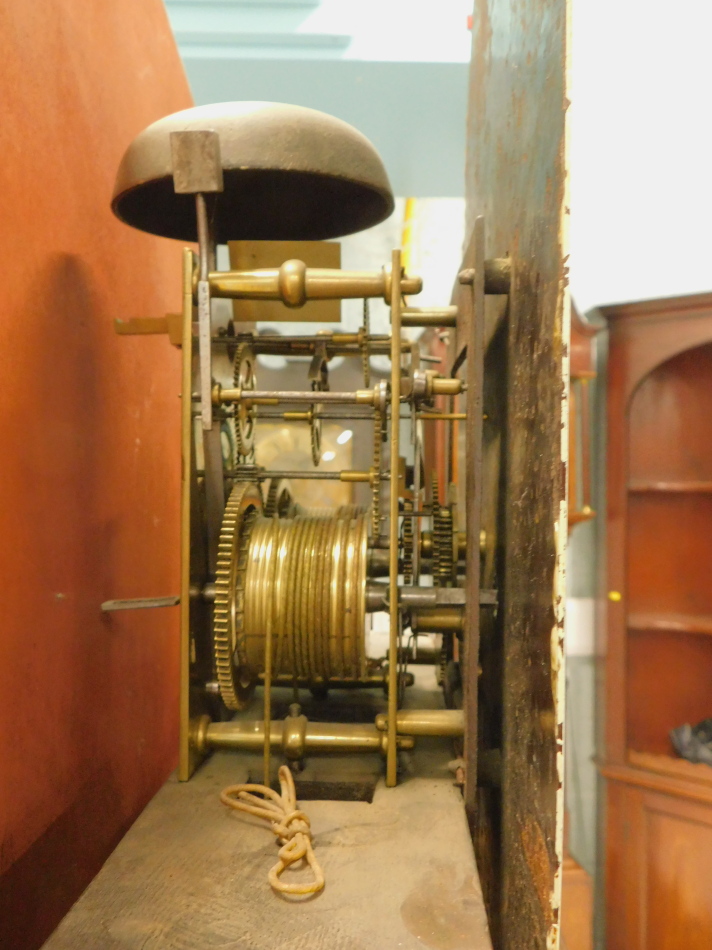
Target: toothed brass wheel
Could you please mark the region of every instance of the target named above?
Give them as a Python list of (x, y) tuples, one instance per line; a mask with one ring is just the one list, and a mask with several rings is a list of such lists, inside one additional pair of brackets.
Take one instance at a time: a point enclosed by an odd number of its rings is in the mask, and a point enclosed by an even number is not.
[(360, 341), (364, 388), (370, 388), (370, 357), (368, 340), (370, 333), (370, 322), (369, 299), (365, 298), (363, 304), (363, 325), (359, 335)]
[(450, 507), (440, 504), (439, 499), (439, 488), (436, 476), (432, 477), (432, 567), (433, 585), (437, 587), (444, 587), (451, 586), (454, 579), (455, 562), (454, 557), (454, 533), (453, 512)]
[(213, 645), (216, 676), (222, 700), (228, 709), (237, 710), (244, 708), (251, 698), (256, 678), (249, 669), (244, 634), (244, 579), (247, 568), (250, 520), (262, 510), (262, 500), (258, 487), (248, 482), (239, 482), (233, 488), (225, 509), (220, 537), (216, 575), (216, 590), (213, 617)]
[[(246, 402), (242, 400), (235, 404), (234, 417), (235, 442), (238, 455), (244, 460), (250, 456), (253, 450), (254, 442), (255, 410), (254, 406), (247, 408)], [(256, 389), (255, 364), (255, 357), (250, 345), (243, 343), (237, 347), (234, 364), (234, 386), (243, 391)]]
[[(387, 435), (387, 417), (385, 412), (377, 409), (374, 413), (373, 422), (374, 427), (373, 462), (371, 470), (372, 476), (371, 481), (372, 503), (371, 507), (372, 529), (372, 535), (375, 540), (380, 536), (381, 527), (380, 518), (381, 514), (380, 507), (381, 479), (382, 447)], [(385, 386), (384, 381), (378, 386)]]
[(403, 510), (404, 517), (402, 523), (401, 538), (403, 561), (403, 566), (402, 571), (404, 584), (410, 584), (413, 582), (414, 560), (414, 518), (412, 517), (414, 509), (413, 503), (409, 500), (405, 500)]
[(288, 480), (275, 478), (270, 480), (264, 508), (264, 516), (270, 518), (287, 516), (294, 505), (291, 492), (291, 487)]

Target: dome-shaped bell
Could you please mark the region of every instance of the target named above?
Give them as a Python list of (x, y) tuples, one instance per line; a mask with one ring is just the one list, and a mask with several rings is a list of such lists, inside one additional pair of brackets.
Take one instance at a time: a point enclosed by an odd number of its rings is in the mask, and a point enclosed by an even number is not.
[(122, 221), (147, 232), (189, 242), (197, 239), (194, 197), (174, 192), (170, 132), (208, 130), (218, 133), (224, 186), (216, 202), (215, 235), (219, 244), (231, 240), (321, 240), (345, 235), (371, 227), (389, 216), (395, 204), (383, 163), (371, 142), (349, 124), (319, 111), (297, 106), (264, 102), (230, 102), (198, 107), (172, 114), (150, 125), (135, 138), (120, 161), (111, 208)]

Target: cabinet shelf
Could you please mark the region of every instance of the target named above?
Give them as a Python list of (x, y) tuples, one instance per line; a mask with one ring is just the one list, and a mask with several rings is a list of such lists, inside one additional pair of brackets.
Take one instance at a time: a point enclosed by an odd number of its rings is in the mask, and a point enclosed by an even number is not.
[(627, 625), (629, 630), (636, 631), (655, 631), (671, 633), (685, 633), (705, 635), (712, 635), (712, 616), (675, 614), (645, 613), (631, 613), (628, 618)]
[(687, 780), (712, 787), (712, 767), (702, 763), (693, 763), (681, 758), (671, 756), (640, 752), (628, 750), (628, 761), (631, 766), (653, 772), (673, 778)]
[(633, 479), (628, 484), (628, 491), (635, 493), (712, 493), (712, 480), (681, 480), (671, 481), (653, 480)]

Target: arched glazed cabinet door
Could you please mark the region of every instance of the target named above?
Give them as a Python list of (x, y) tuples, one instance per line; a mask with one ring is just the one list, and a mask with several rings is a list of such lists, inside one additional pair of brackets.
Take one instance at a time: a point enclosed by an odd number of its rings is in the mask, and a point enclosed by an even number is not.
[(604, 308), (610, 329), (607, 462), (606, 569), (605, 719), (606, 835), (606, 950), (707, 950), (712, 941), (712, 767), (688, 762), (675, 754), (669, 735), (671, 728), (712, 716), (712, 294)]
[(627, 575), (627, 647), (626, 744), (629, 752), (674, 755), (669, 736), (670, 729), (687, 722), (693, 724), (712, 715), (712, 343), (687, 350), (656, 367), (640, 384), (632, 396), (629, 412)]

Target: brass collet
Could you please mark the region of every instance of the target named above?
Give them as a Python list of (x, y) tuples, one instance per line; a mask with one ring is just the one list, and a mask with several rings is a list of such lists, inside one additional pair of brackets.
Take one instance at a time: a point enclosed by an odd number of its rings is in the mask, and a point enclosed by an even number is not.
[(410, 392), (406, 391), (417, 407), (422, 401), (430, 402), (434, 396), (442, 395), (450, 396), (460, 395), (466, 388), (462, 380), (458, 378), (441, 377), (435, 370), (422, 370), (416, 369), (413, 374)]
[[(422, 710), (398, 710), (396, 717), (396, 727), (399, 735), (412, 736), (442, 736), (456, 737), (464, 735), (464, 713), (462, 709), (443, 709), (437, 710), (424, 709)], [(378, 730), (386, 731), (388, 724), (388, 715), (380, 712), (376, 717), (375, 723)]]
[(434, 608), (420, 608), (412, 610), (411, 623), (413, 632), (462, 632), (464, 628), (464, 609), (459, 606), (443, 606)]
[(463, 381), (457, 378), (444, 378), (431, 371), (426, 371), (428, 397), (440, 395), (453, 396), (462, 393), (464, 386)]

